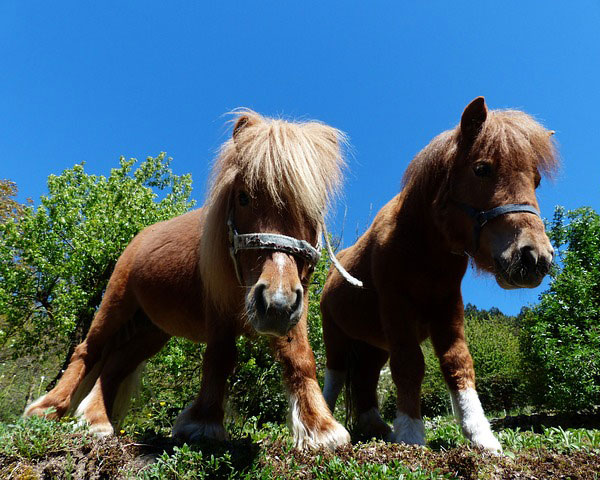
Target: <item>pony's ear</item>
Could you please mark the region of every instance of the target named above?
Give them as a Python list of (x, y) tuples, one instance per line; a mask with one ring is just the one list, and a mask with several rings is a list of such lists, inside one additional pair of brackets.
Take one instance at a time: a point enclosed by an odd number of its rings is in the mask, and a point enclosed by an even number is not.
[(255, 123), (255, 119), (250, 115), (244, 114), (238, 117), (233, 128), (232, 136), (235, 140), (236, 138), (243, 129)]
[(487, 107), (483, 96), (479, 96), (469, 103), (462, 114), (460, 126), (461, 134), (465, 140), (472, 141), (475, 139), (487, 117)]

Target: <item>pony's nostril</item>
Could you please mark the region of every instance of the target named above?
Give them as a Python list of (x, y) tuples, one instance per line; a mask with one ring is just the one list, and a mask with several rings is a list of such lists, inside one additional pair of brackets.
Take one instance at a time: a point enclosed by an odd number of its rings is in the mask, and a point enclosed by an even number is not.
[(300, 309), (301, 311), (302, 306), (303, 296), (303, 292), (302, 288), (297, 288), (295, 292), (296, 294), (296, 299), (292, 307), (292, 312), (295, 313), (299, 312)]
[(538, 255), (536, 251), (533, 246), (527, 245), (520, 249), (522, 265), (529, 270), (535, 269), (538, 262)]
[(260, 284), (255, 287), (254, 295), (255, 303), (255, 307), (258, 314), (263, 317), (266, 313), (268, 305), (264, 295), (266, 290), (266, 285)]

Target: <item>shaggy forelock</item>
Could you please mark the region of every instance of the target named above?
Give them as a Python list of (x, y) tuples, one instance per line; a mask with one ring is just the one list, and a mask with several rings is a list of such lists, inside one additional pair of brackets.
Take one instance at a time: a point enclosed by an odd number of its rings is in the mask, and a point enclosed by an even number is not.
[(234, 289), (231, 283), (232, 264), (229, 258), (226, 225), (228, 200), (234, 182), (239, 179), (251, 196), (264, 196), (283, 213), (292, 214), (291, 221), (307, 223), (319, 231), (329, 205), (339, 191), (344, 163), (343, 148), (347, 143), (347, 137), (341, 131), (316, 121), (298, 122), (267, 118), (247, 109), (241, 109), (234, 112), (236, 123), (241, 117), (245, 119), (244, 125), (222, 147), (214, 166), (208, 199), (204, 207), (205, 211), (200, 260), (201, 269), (206, 289), (216, 304), (224, 305)]
[[(516, 162), (520, 165), (530, 165), (538, 169), (541, 174), (551, 177), (558, 168), (559, 159), (552, 134), (532, 117), (524, 112), (516, 110), (489, 110), (486, 119), (471, 148), (471, 152), (480, 157), (501, 158), (503, 162)], [(460, 125), (453, 129), (442, 133), (433, 139), (410, 163), (403, 177), (403, 186), (410, 188), (425, 188), (447, 179), (460, 148)]]
[(530, 164), (537, 168), (543, 175), (550, 176), (556, 171), (558, 164), (558, 157), (552, 134), (547, 130), (531, 116), (521, 111), (515, 110), (494, 110), (488, 112), (488, 116), (482, 127), (481, 131), (474, 142), (472, 149), (483, 155), (500, 156), (507, 161), (515, 160), (521, 162)]
[(251, 196), (259, 195), (267, 195), (276, 207), (289, 209), (299, 218), (305, 219), (316, 225), (321, 222), (332, 197), (338, 193), (340, 184), (343, 162), (340, 146), (346, 144), (346, 137), (342, 132), (332, 127), (313, 121), (299, 123), (278, 119), (265, 118), (253, 111), (242, 110), (235, 113), (248, 118), (247, 125), (238, 134), (223, 145), (217, 167), (223, 170), (235, 170), (238, 177), (244, 184)]

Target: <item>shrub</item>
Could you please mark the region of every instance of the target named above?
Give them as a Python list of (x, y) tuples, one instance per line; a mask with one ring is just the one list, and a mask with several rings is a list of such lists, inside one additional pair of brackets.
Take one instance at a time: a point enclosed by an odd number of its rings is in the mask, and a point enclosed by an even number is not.
[(568, 212), (558, 206), (548, 232), (557, 253), (559, 264), (551, 274), (552, 280), (549, 289), (541, 296), (540, 303), (532, 309), (524, 311), (521, 317), (522, 327), (521, 343), (525, 356), (532, 399), (536, 404), (563, 410), (573, 410), (584, 409), (599, 403), (600, 395), (600, 215), (588, 207)]
[[(114, 168), (108, 177), (92, 175), (85, 172), (83, 165), (76, 165), (57, 176), (48, 176), (48, 195), (42, 196), (39, 207), (26, 206), (15, 215), (0, 223), (0, 311), (3, 317), (0, 333), (0, 345), (7, 344), (17, 358), (24, 352), (42, 355), (59, 347), (73, 347), (85, 336), (117, 259), (130, 240), (145, 226), (185, 212), (194, 204), (189, 199), (191, 192), (191, 176), (174, 176), (164, 153), (154, 158), (149, 157), (134, 170), (135, 159), (126, 160), (122, 157), (118, 168)], [(159, 199), (156, 191), (163, 191), (163, 198)]]

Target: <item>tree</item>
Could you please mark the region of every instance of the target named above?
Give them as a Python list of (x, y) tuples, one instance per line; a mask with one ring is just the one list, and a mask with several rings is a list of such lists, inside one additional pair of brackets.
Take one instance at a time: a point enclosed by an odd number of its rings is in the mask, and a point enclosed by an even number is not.
[(39, 207), (27, 206), (13, 220), (0, 222), (0, 315), (4, 317), (0, 338), (0, 345), (8, 343), (16, 358), (24, 352), (42, 354), (48, 351), (50, 347), (69, 347), (69, 353), (85, 336), (119, 255), (135, 234), (148, 225), (186, 212), (194, 203), (190, 201), (191, 175), (174, 175), (170, 168), (170, 160), (162, 153), (155, 158), (149, 157), (134, 170), (135, 160), (121, 157), (118, 168), (112, 169), (108, 177), (87, 174), (82, 163), (48, 178), (48, 194), (42, 196)]
[(590, 208), (582, 208), (567, 212), (558, 206), (549, 229), (549, 235), (557, 252), (558, 264), (551, 274), (552, 278), (549, 290), (542, 294), (539, 304), (521, 315), (522, 328), (521, 342), (526, 357), (535, 401), (545, 406), (569, 410), (584, 409), (599, 403), (600, 397), (600, 215)]
[(15, 183), (6, 179), (0, 179), (0, 223), (3, 223), (9, 220), (17, 218), (22, 212), (23, 206), (15, 200), (18, 191)]

